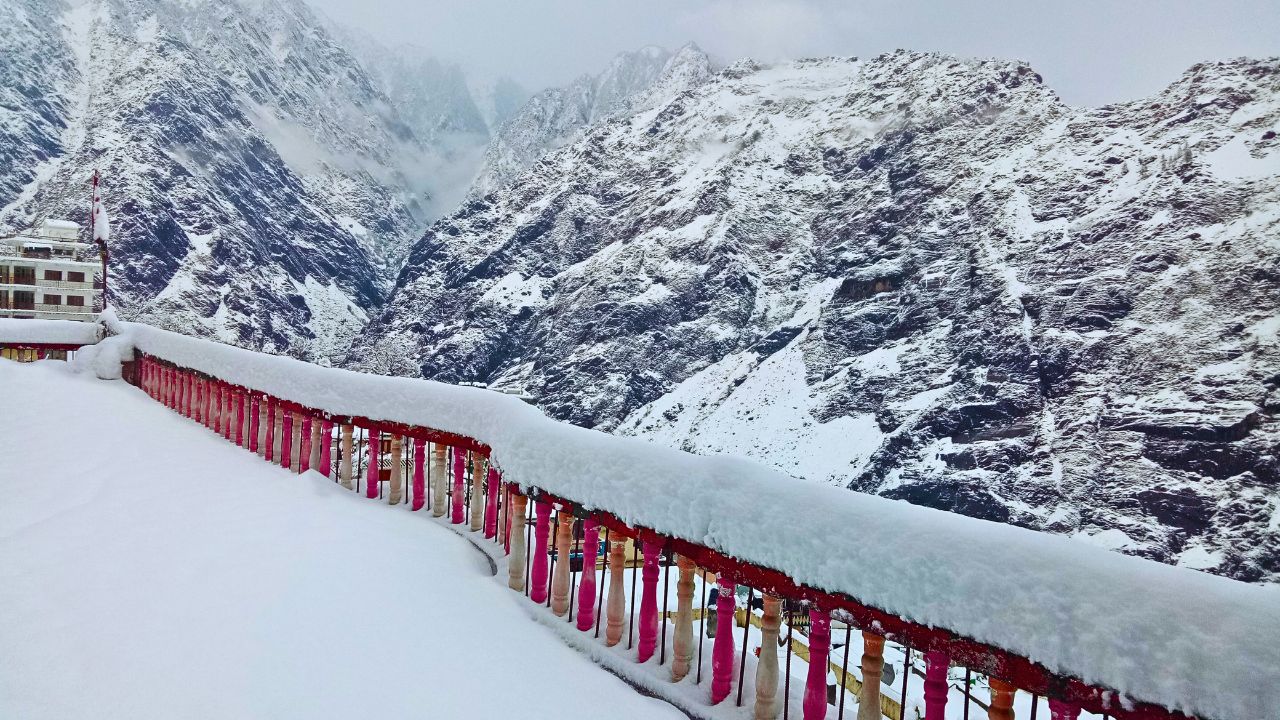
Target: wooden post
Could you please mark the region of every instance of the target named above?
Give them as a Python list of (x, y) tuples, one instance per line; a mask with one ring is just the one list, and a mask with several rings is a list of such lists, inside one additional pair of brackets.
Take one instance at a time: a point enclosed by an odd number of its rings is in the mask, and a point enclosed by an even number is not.
[(558, 616), (563, 616), (567, 614), (569, 607), (569, 600), (570, 574), (571, 564), (569, 558), (571, 552), (574, 517), (568, 510), (561, 510), (558, 515), (558, 521), (555, 544), (557, 561), (555, 565), (551, 588), (551, 608), (553, 613)]
[[(535, 501), (534, 507), (535, 511), (534, 543), (530, 583), (530, 599), (537, 604), (545, 603), (548, 596), (548, 543), (549, 539), (551, 506), (547, 502)], [(461, 518), (459, 505), (455, 502), (455, 523), (461, 522)]]
[(1082, 710), (1078, 706), (1062, 701), (1054, 699), (1049, 699), (1048, 703), (1051, 715), (1051, 720), (1077, 720)]
[(341, 440), (340, 477), (341, 483), (346, 489), (354, 490), (352, 479), (353, 431), (353, 426), (349, 424), (343, 424), (341, 427)]
[(926, 709), (925, 720), (945, 720), (945, 709), (947, 701), (948, 691), (947, 673), (950, 665), (950, 658), (947, 652), (937, 650), (925, 652), (926, 670), (926, 678), (924, 684), (924, 696)]
[(642, 544), (643, 558), (641, 599), (639, 609), (638, 634), (638, 662), (643, 663), (651, 658), (656, 648), (658, 632), (658, 615), (657, 590), (659, 575), (659, 564), (663, 546), (659, 542), (647, 541)]
[(380, 431), (375, 428), (370, 428), (367, 433), (368, 440), (367, 451), (368, 464), (366, 478), (366, 498), (376, 499), (379, 493), (380, 479), (381, 447), (381, 438)]
[(810, 655), (803, 704), (803, 720), (822, 720), (826, 717), (827, 701), (827, 686), (826, 682), (829, 663), (830, 639), (830, 616), (828, 612), (814, 607), (810, 611), (809, 651)]
[(484, 531), (484, 538), (497, 538), (497, 528), (499, 497), (500, 475), (490, 462), (486, 477), (486, 486), (487, 500), (485, 504)]
[(510, 535), (510, 546), (511, 550), (508, 563), (509, 586), (512, 590), (523, 592), (525, 585), (524, 571), (526, 550), (525, 545), (525, 533), (527, 502), (527, 497), (512, 490), (510, 499), (512, 518), (512, 527)]
[(320, 418), (312, 418), (308, 418), (311, 429), (310, 453), (308, 454), (307, 465), (308, 468), (318, 470), (323, 474), (328, 475), (327, 469), (320, 463), (321, 433), (322, 430)]
[(485, 459), (480, 453), (474, 451), (469, 452), (471, 463), (471, 486), (469, 514), (469, 527), (472, 532), (477, 532), (483, 530), (484, 500), (485, 496), (484, 485), (485, 469), (484, 471)]
[(693, 642), (693, 615), (694, 575), (696, 568), (694, 561), (682, 555), (678, 555), (676, 561), (678, 569), (677, 592), (677, 608), (674, 621), (672, 681), (677, 683), (686, 676), (690, 669), (694, 651)]
[(991, 700), (988, 712), (988, 720), (1014, 720), (1014, 714), (1013, 705), (1016, 689), (1013, 685), (993, 677), (988, 677), (991, 696)]
[(413, 465), (412, 492), (413, 496), (411, 510), (416, 511), (423, 509), (425, 501), (425, 457), (426, 441), (420, 438), (413, 438)]
[(754, 713), (755, 720), (774, 720), (778, 714), (777, 693), (778, 687), (778, 659), (777, 654), (780, 625), (781, 599), (765, 593), (763, 597), (763, 615), (761, 621), (761, 649), (755, 678), (756, 690)]
[[(451, 524), (461, 524), (465, 522), (464, 508), (465, 500), (465, 476), (466, 450), (458, 447), (453, 447), (453, 478), (451, 500)], [(531, 587), (537, 587), (537, 580), (531, 580), (535, 584)], [(537, 556), (533, 561), (537, 563)]]
[(863, 683), (859, 696), (859, 707), (857, 720), (878, 720), (881, 715), (881, 692), (880, 687), (883, 670), (883, 650), (885, 639), (881, 636), (867, 632), (862, 632), (864, 649), (861, 661)]
[(304, 415), (302, 418), (300, 437), (299, 466), (299, 473), (304, 473), (311, 469), (312, 465), (312, 457), (315, 446), (313, 432), (317, 429), (310, 415)]
[(625, 563), (625, 538), (620, 537), (610, 543), (609, 554), (609, 588), (607, 601), (606, 624), (606, 646), (614, 646), (620, 642), (625, 611), (625, 592), (623, 580), (623, 571)]
[(403, 452), (402, 439), (400, 435), (393, 435), (391, 441), (391, 460), (390, 489), (388, 503), (392, 505), (398, 504), (403, 500), (402, 464)]
[(446, 500), (445, 490), (446, 486), (446, 446), (439, 443), (434, 443), (432, 449), (432, 463), (430, 473), (430, 481), (433, 495), (432, 508), (432, 516), (437, 517), (445, 516)]
[(718, 704), (728, 696), (731, 688), (735, 654), (734, 641), (734, 611), (736, 602), (735, 585), (722, 574), (718, 579), (717, 618), (717, 629), (712, 651), (712, 704)]
[(292, 448), (294, 412), (285, 411), (283, 415), (280, 461), (281, 466), (286, 469), (292, 469)]
[(317, 469), (327, 478), (331, 476), (332, 468), (331, 458), (332, 446), (332, 433), (333, 425), (331, 421), (327, 420), (320, 421), (320, 445)]
[(591, 630), (595, 620), (596, 582), (596, 567), (600, 538), (598, 522), (589, 518), (583, 520), (583, 549), (582, 572), (579, 582), (578, 597), (578, 613), (575, 627), (584, 632)]

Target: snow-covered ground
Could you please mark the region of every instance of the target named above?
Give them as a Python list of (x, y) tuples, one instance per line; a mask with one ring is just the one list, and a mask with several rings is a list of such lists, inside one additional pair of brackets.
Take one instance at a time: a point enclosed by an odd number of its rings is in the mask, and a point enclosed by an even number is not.
[(70, 373), (63, 362), (0, 363), (5, 408), (0, 418), (0, 660), (0, 718), (57, 718), (588, 717), (607, 702), (610, 717), (684, 717), (670, 706), (638, 694), (530, 620), (518, 596), (490, 577), (489, 562), (464, 539), (403, 509), (363, 501), (313, 474), (301, 478), (215, 439), (201, 426), (182, 420), (128, 385)]

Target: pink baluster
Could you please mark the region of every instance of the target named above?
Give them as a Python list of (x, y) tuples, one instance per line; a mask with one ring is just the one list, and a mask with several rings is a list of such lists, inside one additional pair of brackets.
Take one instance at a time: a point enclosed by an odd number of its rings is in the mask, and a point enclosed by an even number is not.
[(717, 621), (717, 630), (712, 652), (712, 703), (716, 705), (728, 696), (731, 688), (735, 654), (734, 633), (735, 585), (721, 574), (718, 580), (718, 595), (716, 607)]
[(244, 429), (245, 413), (244, 403), (245, 397), (242, 393), (237, 393), (235, 404), (236, 418), (234, 435), (235, 443), (239, 446), (243, 446), (245, 433)]
[(594, 625), (596, 589), (596, 565), (600, 538), (597, 520), (587, 518), (583, 522), (583, 555), (582, 570), (578, 592), (578, 611), (576, 626), (581, 631), (590, 631)]
[(465, 451), (456, 447), (453, 450), (453, 474), (454, 478), (452, 495), (451, 524), (461, 524), (465, 521), (464, 514), (465, 484)]
[(291, 459), (292, 448), (293, 412), (285, 411), (283, 415), (282, 426), (282, 434), (280, 458), (280, 463), (283, 468), (288, 469), (292, 469), (292, 457)]
[[(535, 522), (534, 533), (535, 545), (533, 551), (532, 564), (529, 581), (530, 585), (530, 599), (534, 602), (540, 604), (546, 602), (548, 595), (548, 546), (550, 531), (551, 506), (547, 503), (535, 500)], [(454, 516), (461, 518), (460, 510)], [(461, 523), (460, 518), (454, 523)]]
[(223, 406), (225, 393), (223, 384), (219, 381), (215, 381), (215, 401), (214, 432), (218, 434), (222, 433), (222, 421), (224, 413)]
[(366, 483), (366, 497), (373, 499), (379, 496), (381, 447), (380, 432), (376, 429), (369, 429), (368, 434), (368, 463)]
[(658, 617), (657, 588), (659, 576), (659, 560), (662, 549), (661, 543), (646, 541), (642, 544), (643, 562), (641, 579), (642, 585), (642, 592), (639, 610), (638, 643), (638, 662), (643, 663), (651, 658), (656, 647), (658, 630)]
[(182, 376), (182, 403), (181, 414), (185, 417), (190, 417), (190, 391), (191, 379), (188, 373), (184, 372)]
[(312, 429), (313, 421), (310, 415), (303, 415), (299, 457), (299, 473), (306, 473), (310, 468), (310, 459), (312, 447)]
[(414, 438), (412, 487), (413, 499), (411, 508), (414, 512), (423, 508), (425, 501), (425, 459), (426, 441), (420, 438)]
[(203, 423), (203, 417), (202, 406), (204, 391), (204, 383), (202, 379), (197, 378), (194, 383), (193, 404), (192, 419), (198, 423)]
[(331, 459), (332, 438), (333, 424), (330, 420), (323, 420), (321, 427), (321, 445), (319, 462), (320, 464), (320, 470), (326, 477), (330, 476), (332, 464)]
[(1067, 702), (1054, 699), (1050, 699), (1048, 703), (1051, 715), (1051, 720), (1077, 720), (1082, 710), (1077, 706)]
[(829, 662), (830, 640), (830, 616), (828, 612), (814, 608), (810, 610), (809, 658), (807, 679), (803, 702), (803, 720), (823, 720), (826, 714), (827, 704), (827, 687), (826, 682)]
[(250, 404), (249, 441), (249, 450), (254, 453), (257, 453), (259, 448), (260, 418), (261, 412), (259, 395), (255, 393), (251, 395)]
[(274, 441), (276, 429), (275, 427), (277, 411), (277, 400), (272, 396), (268, 396), (267, 401), (268, 409), (264, 456), (267, 462), (274, 462)]
[(948, 688), (947, 675), (950, 663), (950, 656), (944, 651), (933, 650), (925, 653), (926, 669), (926, 678), (924, 684), (924, 694), (926, 709), (925, 720), (944, 720), (946, 703), (948, 698)]
[(498, 494), (500, 479), (498, 472), (490, 465), (487, 472), (487, 501), (485, 509), (484, 528), (484, 537), (493, 539), (497, 534)]
[(233, 410), (236, 395), (233, 388), (229, 385), (224, 385), (224, 401), (223, 416), (222, 420), (223, 424), (223, 438), (227, 440), (232, 440), (232, 426), (234, 417)]

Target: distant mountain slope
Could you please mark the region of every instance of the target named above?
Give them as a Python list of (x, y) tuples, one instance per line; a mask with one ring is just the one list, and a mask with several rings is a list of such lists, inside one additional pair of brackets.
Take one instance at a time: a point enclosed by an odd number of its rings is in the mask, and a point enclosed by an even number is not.
[(470, 191), (471, 196), (478, 197), (505, 187), (521, 172), (551, 151), (576, 140), (587, 127), (611, 117), (646, 109), (704, 81), (710, 76), (710, 60), (696, 45), (689, 44), (674, 52), (653, 46), (620, 54), (598, 76), (584, 75), (567, 86), (544, 90), (527, 101), (493, 133)]
[(382, 372), (521, 386), (555, 417), (702, 452), (730, 452), (756, 457), (800, 476), (1005, 522), (1082, 536), (1116, 549), (1249, 580), (1280, 578), (1280, 459), (1280, 139), (1280, 59), (1199, 64), (1156, 97), (1094, 109), (1066, 107), (1024, 63), (901, 52), (866, 60), (823, 59), (763, 68), (745, 60), (640, 112), (598, 122), (509, 182), (435, 223), (413, 249), (390, 302), (357, 340), (349, 362)]
[(416, 176), (422, 166), (442, 163), (440, 148), (417, 136), (354, 58), (299, 0), (256, 0), (176, 4), (154, 0), (27, 0), (0, 8), (6, 53), (1, 74), (0, 156), (12, 160), (14, 171), (0, 180), (0, 229), (18, 229), (50, 215), (84, 219), (88, 177), (95, 167), (104, 171), (104, 199), (119, 225), (112, 237), (112, 297), (125, 315), (253, 347), (321, 358), (340, 353), (389, 289), (410, 241), (427, 222), (427, 192)]

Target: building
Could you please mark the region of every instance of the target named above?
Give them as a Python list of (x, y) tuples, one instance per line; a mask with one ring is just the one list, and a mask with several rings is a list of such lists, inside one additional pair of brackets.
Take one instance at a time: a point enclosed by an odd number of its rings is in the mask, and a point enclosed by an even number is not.
[(27, 318), (93, 321), (102, 306), (102, 289), (101, 266), (96, 245), (80, 241), (80, 228), (76, 223), (63, 220), (46, 220), (38, 231), (0, 238), (0, 318)]

